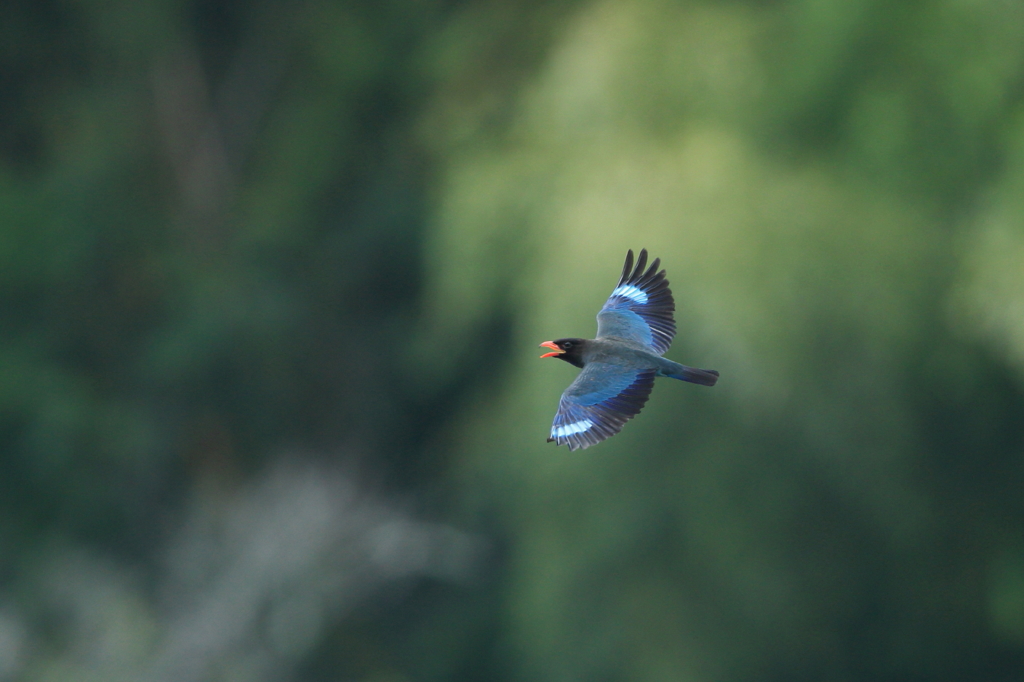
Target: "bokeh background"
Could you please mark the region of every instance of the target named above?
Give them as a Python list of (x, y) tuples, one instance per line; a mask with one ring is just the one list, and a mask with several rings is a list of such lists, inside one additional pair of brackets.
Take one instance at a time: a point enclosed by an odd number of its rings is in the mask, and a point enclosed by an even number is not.
[[(689, 682), (1006, 682), (1024, 679), (1024, 5), (1016, 0), (289, 0), (6, 0), (0, 4), (0, 680), (18, 681)], [(660, 382), (643, 414), (612, 441), (576, 453), (544, 443), (559, 394), (577, 370), (538, 358), (540, 340), (593, 334), (594, 315), (614, 284), (627, 247), (663, 258), (676, 298), (679, 333), (669, 358), (722, 371), (717, 388)]]

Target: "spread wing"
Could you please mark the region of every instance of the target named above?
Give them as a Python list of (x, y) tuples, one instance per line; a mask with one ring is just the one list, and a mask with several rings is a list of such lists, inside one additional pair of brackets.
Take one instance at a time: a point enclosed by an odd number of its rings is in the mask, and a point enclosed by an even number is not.
[(626, 421), (638, 414), (648, 399), (657, 373), (656, 369), (635, 369), (599, 362), (589, 362), (570, 386), (562, 394), (548, 442), (554, 441), (558, 445), (567, 444), (571, 450), (589, 447), (618, 433)]
[(647, 250), (642, 248), (633, 269), (633, 252), (629, 249), (619, 282), (597, 316), (598, 324), (597, 338), (608, 337), (617, 337), (641, 343), (660, 355), (668, 350), (676, 331), (674, 319), (674, 301), (663, 270), (659, 272), (660, 259), (655, 259), (647, 270)]

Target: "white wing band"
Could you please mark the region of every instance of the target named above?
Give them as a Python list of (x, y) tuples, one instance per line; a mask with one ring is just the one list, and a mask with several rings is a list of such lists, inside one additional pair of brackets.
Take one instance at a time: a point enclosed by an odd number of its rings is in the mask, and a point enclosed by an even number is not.
[(585, 419), (580, 421), (556, 427), (552, 429), (551, 435), (554, 439), (559, 437), (563, 438), (577, 433), (581, 433), (593, 426), (593, 422), (589, 419)]
[(648, 300), (648, 296), (643, 290), (633, 285), (623, 285), (616, 288), (612, 293), (613, 296), (619, 296), (630, 299), (640, 304), (646, 304)]

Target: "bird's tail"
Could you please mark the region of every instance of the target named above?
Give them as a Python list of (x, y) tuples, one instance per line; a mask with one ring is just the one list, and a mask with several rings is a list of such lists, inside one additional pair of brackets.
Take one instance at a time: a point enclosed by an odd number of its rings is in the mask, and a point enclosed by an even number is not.
[(719, 372), (715, 370), (710, 370), (694, 368), (669, 361), (670, 365), (661, 367), (661, 373), (665, 376), (705, 386), (714, 386), (718, 380), (719, 376)]

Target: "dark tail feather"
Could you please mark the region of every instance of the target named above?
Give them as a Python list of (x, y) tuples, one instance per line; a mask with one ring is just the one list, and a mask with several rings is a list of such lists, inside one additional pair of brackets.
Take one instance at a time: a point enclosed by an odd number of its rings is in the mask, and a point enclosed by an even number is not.
[(667, 376), (685, 381), (706, 386), (713, 386), (717, 383), (719, 376), (719, 372), (715, 370), (698, 369), (680, 365), (678, 370)]

